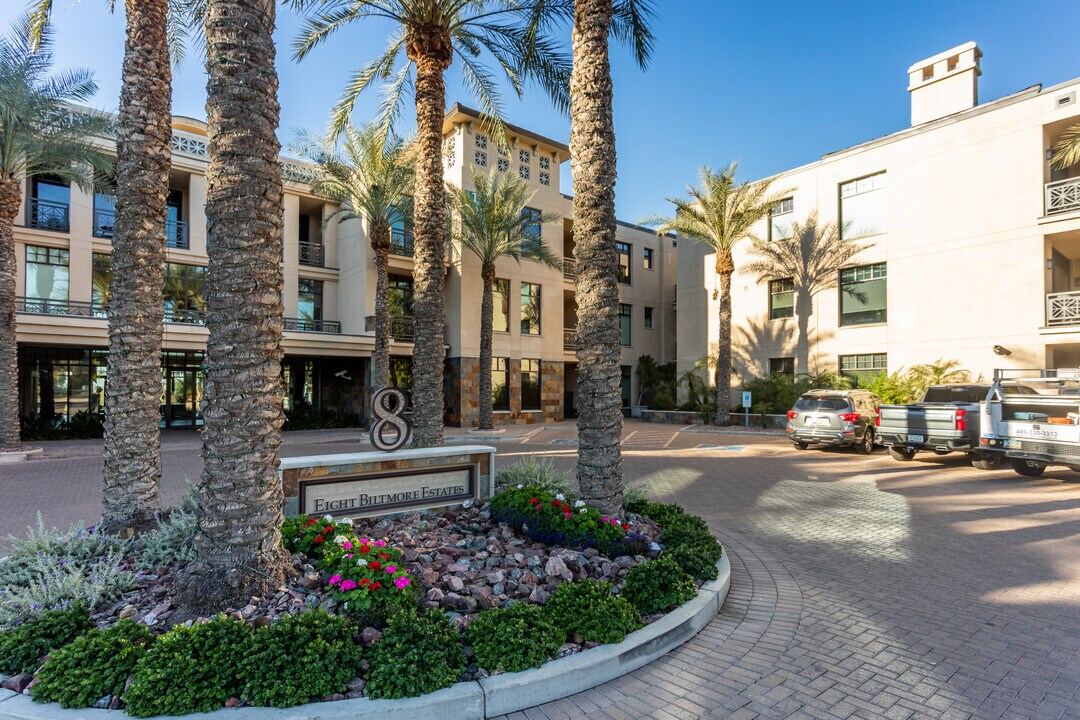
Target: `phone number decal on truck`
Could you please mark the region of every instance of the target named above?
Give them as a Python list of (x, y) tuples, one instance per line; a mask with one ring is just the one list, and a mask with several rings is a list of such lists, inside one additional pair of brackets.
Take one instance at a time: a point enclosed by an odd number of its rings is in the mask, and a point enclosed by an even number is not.
[(1022, 425), (1012, 427), (1011, 426), (1009, 434), (1018, 437), (1053, 439), (1057, 439), (1061, 436), (1056, 429), (1044, 428), (1038, 425), (1026, 426)]

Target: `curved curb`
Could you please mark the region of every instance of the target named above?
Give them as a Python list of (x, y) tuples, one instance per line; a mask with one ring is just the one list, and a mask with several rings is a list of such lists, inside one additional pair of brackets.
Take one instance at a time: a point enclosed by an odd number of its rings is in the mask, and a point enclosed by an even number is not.
[(10, 464), (27, 461), (32, 456), (44, 455), (44, 447), (34, 447), (29, 449), (12, 452), (0, 452), (0, 465)]
[[(302, 705), (286, 709), (251, 707), (218, 710), (184, 716), (193, 720), (422, 720), (438, 717), (442, 720), (479, 720), (521, 710), (575, 694), (612, 680), (643, 666), (683, 644), (708, 624), (718, 612), (729, 592), (731, 567), (726, 550), (718, 563), (718, 580), (704, 584), (695, 598), (652, 624), (630, 634), (619, 644), (599, 646), (562, 659), (553, 660), (538, 668), (461, 683), (420, 697), (395, 700), (376, 700), (365, 698)], [(0, 689), (0, 720), (120, 720), (130, 717), (124, 712), (95, 709), (65, 710), (54, 704), (37, 704), (30, 697)]]

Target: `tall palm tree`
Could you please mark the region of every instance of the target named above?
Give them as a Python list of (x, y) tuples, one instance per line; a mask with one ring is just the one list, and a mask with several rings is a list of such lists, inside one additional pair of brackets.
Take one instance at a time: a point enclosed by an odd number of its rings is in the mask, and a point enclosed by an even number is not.
[[(171, 163), (171, 48), (179, 60), (183, 55), (183, 39), (192, 20), (202, 12), (202, 0), (129, 0), (125, 2), (126, 38), (116, 139), (116, 201), (111, 260), (113, 272), (109, 307), (109, 351), (107, 367), (102, 530), (113, 533), (142, 531), (153, 524), (160, 509), (158, 482), (160, 476), (159, 415), (163, 326), (161, 316), (168, 186)], [(51, 17), (53, 0), (35, 0), (25, 28), (32, 45), (38, 45)], [(109, 10), (114, 10), (115, 0), (107, 0)]]
[(209, 150), (206, 211), (208, 238), (206, 382), (202, 432), (204, 468), (197, 512), (196, 558), (178, 581), (182, 600), (191, 612), (208, 612), (271, 593), (283, 582), (286, 555), (280, 541), (282, 492), (277, 473), (283, 411), (281, 372), (283, 315), (280, 252), (283, 195), (277, 131), (280, 112), (273, 34), (276, 6), (275, 0), (209, 0), (205, 24), (208, 80), (207, 95)]
[(808, 324), (813, 312), (813, 298), (819, 292), (837, 287), (841, 268), (855, 255), (868, 247), (844, 239), (836, 223), (820, 223), (814, 212), (802, 223), (794, 222), (789, 232), (774, 241), (752, 237), (750, 253), (755, 259), (743, 267), (743, 272), (756, 275), (759, 281), (792, 280), (795, 297), (795, 313), (798, 325), (797, 356), (802, 366), (795, 369), (798, 373), (807, 373), (810, 369)]
[(111, 173), (111, 161), (91, 140), (95, 137), (106, 137), (114, 131), (111, 119), (92, 113), (72, 113), (64, 106), (69, 103), (85, 103), (96, 93), (97, 87), (90, 72), (81, 70), (51, 75), (51, 38), (45, 32), (38, 52), (33, 52), (23, 31), (25, 18), (13, 28), (9, 37), (0, 39), (0, 451), (20, 446), (19, 434), (16, 329), (17, 268), (13, 225), (21, 206), (21, 183), (31, 175), (50, 174), (88, 190), (93, 187), (95, 175)]
[(396, 27), (383, 54), (354, 74), (331, 118), (331, 133), (335, 133), (346, 124), (358, 95), (375, 82), (390, 79), (379, 121), (387, 132), (400, 113), (403, 97), (411, 91), (415, 98), (418, 159), (414, 197), (414, 291), (415, 323), (413, 405), (415, 445), (442, 445), (444, 405), (445, 245), (445, 192), (443, 183), (442, 128), (445, 105), (445, 72), (457, 58), (464, 84), (478, 96), (482, 108), (499, 126), (500, 102), (494, 75), (479, 61), (485, 51), (494, 59), (511, 87), (520, 97), (527, 77), (535, 78), (563, 108), (569, 104), (566, 85), (567, 63), (555, 46), (536, 31), (546, 17), (556, 15), (547, 9), (548, 0), (291, 0), (292, 6), (311, 11), (302, 36), (295, 46), (295, 58), (302, 59), (341, 26), (374, 18), (389, 20)]
[(320, 173), (311, 186), (313, 191), (337, 202), (340, 208), (323, 222), (359, 219), (366, 221), (369, 240), (374, 253), (377, 276), (375, 299), (375, 346), (373, 351), (370, 386), (373, 392), (389, 385), (389, 366), (390, 310), (388, 294), (388, 267), (393, 224), (412, 219), (412, 197), (415, 159), (402, 140), (394, 136), (386, 137), (374, 123), (359, 128), (348, 123), (342, 130), (344, 139), (340, 151), (333, 140), (316, 138), (308, 134), (301, 136), (295, 150), (319, 167)]
[(519, 262), (523, 259), (536, 261), (558, 270), (562, 264), (538, 233), (541, 224), (560, 221), (560, 216), (543, 211), (539, 216), (522, 213), (535, 193), (529, 192), (527, 185), (515, 176), (505, 173), (480, 174), (472, 173), (473, 192), (447, 184), (449, 203), (455, 217), (455, 239), (477, 256), (481, 264), (481, 276), (483, 284), (479, 368), (479, 429), (493, 429), (493, 395), (491, 374), (493, 326), (493, 292), (497, 260), (502, 257), (509, 257)]
[(583, 499), (611, 516), (622, 512), (622, 486), (621, 433), (622, 429), (618, 270), (615, 206), (616, 159), (609, 43), (610, 35), (630, 43), (639, 65), (644, 69), (651, 55), (653, 39), (648, 23), (654, 12), (649, 0), (573, 0), (570, 154), (575, 191), (574, 206), (575, 259), (580, 272), (576, 279), (578, 387), (578, 449), (577, 476)]
[(733, 249), (740, 240), (751, 236), (754, 224), (767, 217), (773, 205), (786, 193), (772, 191), (772, 179), (755, 182), (736, 182), (737, 161), (717, 172), (704, 165), (699, 170), (700, 186), (688, 185), (689, 198), (668, 198), (677, 211), (673, 217), (654, 216), (646, 219), (646, 223), (657, 227), (659, 233), (673, 232), (708, 245), (716, 252), (715, 272), (719, 277), (719, 290), (714, 290), (713, 299), (719, 299), (719, 332), (715, 382), (717, 390), (717, 404), (715, 423), (723, 425), (730, 421), (730, 395), (732, 366), (731, 309), (731, 279), (735, 269)]

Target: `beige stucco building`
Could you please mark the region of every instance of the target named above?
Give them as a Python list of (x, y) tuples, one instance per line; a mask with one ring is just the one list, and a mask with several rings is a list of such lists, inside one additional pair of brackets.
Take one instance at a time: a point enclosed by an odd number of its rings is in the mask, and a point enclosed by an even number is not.
[[(44, 176), (25, 179), (23, 211), (15, 230), (19, 290), (17, 324), (20, 376), (20, 413), (53, 419), (103, 408), (107, 347), (107, 308), (114, 196), (82, 191)], [(475, 111), (455, 105), (445, 117), (446, 180), (468, 187), (472, 172), (516, 172), (536, 192), (530, 206), (557, 214), (562, 220), (540, 229), (554, 253), (565, 259), (563, 268), (554, 269), (529, 261), (500, 260), (495, 336), (497, 422), (560, 420), (573, 411), (575, 387), (572, 200), (559, 192), (559, 175), (570, 155), (565, 145), (510, 125), (511, 145), (500, 152)], [(336, 208), (309, 190), (310, 168), (282, 158), (285, 179), (283, 249), (286, 405), (289, 410), (365, 417), (367, 412), (369, 361), (373, 345), (375, 266), (362, 222), (323, 222)], [(205, 217), (206, 127), (200, 121), (174, 117), (165, 281), (162, 427), (194, 427), (201, 423), (202, 355), (206, 340), (202, 287), (207, 265)], [(629, 405), (637, 389), (633, 369), (642, 353), (661, 361), (674, 360), (675, 241), (630, 224), (620, 224), (618, 236), (626, 252), (627, 277), (621, 286), (624, 320), (624, 402)], [(478, 407), (480, 284), (478, 259), (456, 247), (449, 252), (447, 287), (447, 420), (453, 424), (474, 425)], [(391, 258), (392, 352), (394, 381), (406, 385), (410, 382), (412, 255), (412, 233), (405, 226), (395, 228)]]
[[(819, 161), (776, 175), (773, 187), (790, 190), (754, 234), (774, 239), (815, 212), (821, 222), (840, 222), (847, 237), (865, 248), (838, 274), (837, 286), (813, 297), (808, 357), (797, 357), (794, 300), (789, 283), (764, 281), (737, 271), (732, 284), (736, 372), (743, 378), (777, 372), (831, 369), (854, 375), (896, 370), (941, 359), (955, 359), (975, 376), (990, 376), (995, 368), (1036, 368), (1080, 365), (1080, 168), (1053, 170), (1049, 161), (1051, 149), (1067, 126), (1080, 122), (1079, 79), (1051, 87), (1033, 86), (992, 102), (977, 104), (981, 51), (971, 42), (910, 66), (908, 73), (912, 126), (881, 138), (823, 156)], [(678, 244), (678, 365), (682, 371), (716, 349), (718, 305), (711, 295), (718, 282), (713, 270), (714, 256), (698, 243), (687, 241)], [(735, 250), (736, 267), (748, 263), (750, 243), (744, 239)]]

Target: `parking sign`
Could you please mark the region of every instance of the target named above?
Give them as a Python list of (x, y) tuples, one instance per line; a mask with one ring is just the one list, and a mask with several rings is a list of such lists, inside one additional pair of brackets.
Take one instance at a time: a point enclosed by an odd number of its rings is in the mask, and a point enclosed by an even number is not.
[(752, 407), (752, 393), (749, 391), (744, 391), (742, 394), (742, 403), (743, 407), (748, 408)]

